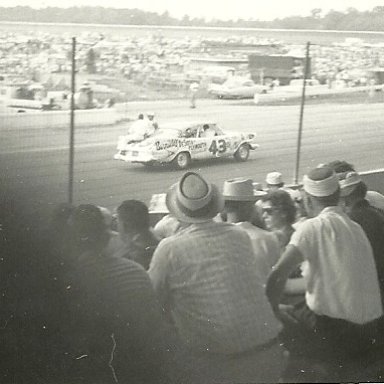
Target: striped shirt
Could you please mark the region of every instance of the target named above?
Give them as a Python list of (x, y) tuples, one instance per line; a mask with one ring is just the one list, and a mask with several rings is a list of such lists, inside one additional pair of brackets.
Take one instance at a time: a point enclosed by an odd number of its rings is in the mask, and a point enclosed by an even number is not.
[(93, 254), (89, 252), (82, 255), (74, 264), (74, 274), (71, 285), (68, 290), (71, 313), (71, 338), (78, 356), (87, 356), (88, 364), (95, 362), (95, 367), (103, 366), (108, 370), (108, 362), (111, 357), (112, 345), (111, 335), (113, 334), (117, 345), (117, 353), (114, 359), (114, 367), (122, 377), (137, 377), (138, 382), (146, 382), (143, 378), (149, 375), (158, 375), (165, 353), (166, 346), (164, 342), (165, 330), (165, 324), (161, 309), (147, 273), (142, 267), (133, 261), (121, 258)]
[(170, 311), (182, 341), (193, 349), (230, 354), (248, 350), (264, 343), (277, 336), (281, 325), (275, 318), (264, 291), (263, 282), (259, 277), (250, 239), (246, 232), (231, 224), (209, 221), (201, 224), (193, 224), (174, 235), (161, 241), (153, 257), (149, 271), (150, 277), (164, 307)]

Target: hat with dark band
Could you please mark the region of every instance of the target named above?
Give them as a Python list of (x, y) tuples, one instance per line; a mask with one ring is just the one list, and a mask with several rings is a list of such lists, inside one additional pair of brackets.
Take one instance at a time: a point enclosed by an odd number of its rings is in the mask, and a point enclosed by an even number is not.
[(224, 182), (223, 190), (223, 194), (224, 200), (239, 201), (251, 201), (255, 202), (259, 197), (266, 195), (266, 192), (257, 190), (254, 189), (253, 181), (251, 179), (239, 178), (234, 178), (236, 179), (231, 179)]
[(200, 223), (210, 220), (223, 210), (224, 206), (224, 202), (223, 197), (218, 188), (213, 184), (206, 182), (202, 176), (193, 172), (187, 172), (180, 180), (179, 182), (171, 186), (167, 193), (166, 200), (166, 204), (171, 214), (173, 214), (179, 221), (190, 223)]
[(308, 174), (304, 176), (303, 181), (303, 186), (305, 191), (309, 194), (316, 197), (325, 197), (330, 196), (336, 192), (339, 188), (339, 181), (337, 176), (335, 172), (330, 168), (326, 166), (322, 166), (311, 170)]

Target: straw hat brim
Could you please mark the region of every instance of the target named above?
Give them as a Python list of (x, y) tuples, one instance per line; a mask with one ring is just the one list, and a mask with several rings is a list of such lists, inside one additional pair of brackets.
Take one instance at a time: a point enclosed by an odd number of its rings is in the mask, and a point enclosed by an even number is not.
[(206, 209), (204, 210), (204, 214), (194, 217), (189, 215), (185, 210), (183, 212), (183, 207), (177, 198), (177, 189), (179, 186), (178, 182), (170, 187), (167, 193), (166, 198), (166, 204), (171, 214), (173, 214), (179, 221), (187, 223), (201, 223), (210, 220), (223, 210), (224, 206), (224, 200), (222, 195), (218, 188), (212, 183), (212, 194), (210, 202), (206, 205)]

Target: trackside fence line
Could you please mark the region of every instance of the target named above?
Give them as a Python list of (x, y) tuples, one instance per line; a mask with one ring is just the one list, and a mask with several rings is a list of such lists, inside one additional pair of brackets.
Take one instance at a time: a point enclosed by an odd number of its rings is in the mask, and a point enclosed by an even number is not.
[[(68, 127), (70, 119), (70, 110), (66, 111), (53, 111), (35, 112), (0, 114), (0, 127), (16, 129), (21, 129), (26, 128), (30, 129), (37, 128), (49, 128)], [(117, 111), (113, 108), (104, 108), (102, 109), (80, 110), (75, 110), (76, 118), (76, 126), (94, 126), (111, 125), (116, 124), (119, 118)]]
[(364, 182), (365, 182), (370, 190), (373, 190), (381, 193), (384, 194), (384, 168), (380, 168), (382, 169), (371, 170), (367, 171), (359, 172), (359, 174)]

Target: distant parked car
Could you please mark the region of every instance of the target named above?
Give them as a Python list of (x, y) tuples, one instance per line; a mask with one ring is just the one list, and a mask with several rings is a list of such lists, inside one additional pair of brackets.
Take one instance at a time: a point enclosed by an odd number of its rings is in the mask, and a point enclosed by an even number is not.
[(253, 98), (255, 94), (264, 94), (268, 92), (268, 87), (263, 85), (255, 84), (252, 79), (236, 77), (232, 77), (225, 82), (221, 85), (213, 85), (208, 88), (208, 92), (213, 95), (219, 98)]

